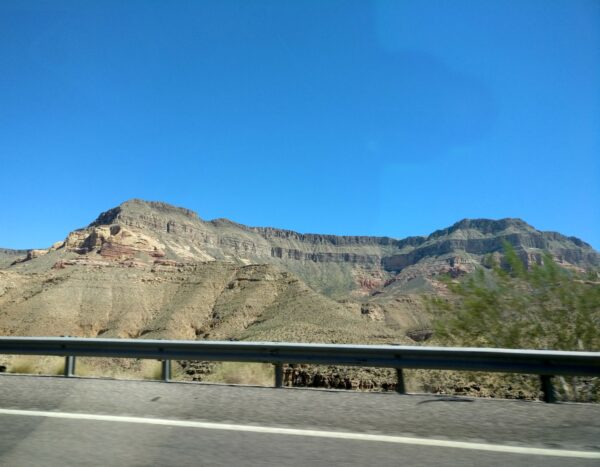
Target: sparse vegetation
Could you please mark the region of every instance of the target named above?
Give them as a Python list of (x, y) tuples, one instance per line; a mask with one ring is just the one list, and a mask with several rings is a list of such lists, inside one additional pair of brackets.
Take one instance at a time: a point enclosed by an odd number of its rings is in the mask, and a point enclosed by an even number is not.
[[(511, 348), (597, 351), (600, 347), (600, 283), (597, 272), (589, 271), (585, 274), (560, 267), (549, 255), (544, 255), (540, 264), (527, 267), (511, 246), (505, 243), (503, 263), (499, 264), (491, 257), (483, 263), (487, 266), (461, 280), (446, 280), (447, 286), (454, 296), (449, 299), (433, 298), (428, 302), (434, 318), (435, 340), (446, 345)], [(557, 387), (563, 396), (572, 399), (597, 400), (600, 395), (600, 385), (597, 379), (576, 378), (572, 379), (559, 378)], [(487, 378), (489, 385), (498, 387), (496, 396), (505, 397), (511, 393), (517, 397), (519, 393), (531, 394), (536, 392), (529, 381), (515, 374), (500, 384), (496, 378)], [(459, 373), (446, 379), (455, 386), (467, 386), (472, 377)], [(424, 380), (424, 386), (436, 386), (432, 381)]]
[(32, 374), (36, 373), (35, 369), (37, 365), (33, 357), (25, 356), (19, 356), (14, 359), (9, 366), (8, 369), (9, 372), (19, 374)]
[(13, 356), (8, 360), (7, 369), (8, 373), (23, 374), (54, 375), (62, 375), (64, 371), (64, 359), (60, 357), (36, 356), (25, 356), (19, 355), (17, 356)]
[(498, 264), (491, 263), (489, 268), (481, 268), (462, 281), (446, 281), (450, 291), (454, 293), (454, 299), (432, 299), (430, 303), (435, 318), (434, 327), (437, 338), (445, 343), (466, 346), (575, 350), (598, 350), (600, 346), (600, 284), (597, 273), (591, 272), (583, 274), (561, 268), (549, 255), (544, 255), (542, 263), (528, 268), (510, 245), (506, 244), (503, 268)]
[(231, 384), (240, 384), (264, 386), (272, 386), (274, 382), (274, 372), (273, 365), (264, 363), (221, 362), (215, 365), (214, 371), (207, 376), (203, 381), (210, 382), (217, 382)]
[(75, 376), (126, 379), (139, 379), (156, 380), (161, 379), (162, 375), (161, 363), (155, 360), (141, 359), (109, 358), (98, 358), (86, 357), (77, 359), (75, 369)]
[(143, 379), (154, 380), (158, 380), (162, 379), (162, 365), (160, 361), (152, 360), (147, 360), (143, 362), (142, 367), (141, 373)]

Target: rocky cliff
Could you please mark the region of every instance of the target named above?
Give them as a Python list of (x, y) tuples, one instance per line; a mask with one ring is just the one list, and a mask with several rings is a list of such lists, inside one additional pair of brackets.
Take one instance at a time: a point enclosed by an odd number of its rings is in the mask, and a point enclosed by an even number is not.
[(0, 250), (0, 332), (4, 334), (61, 334), (95, 336), (209, 338), (249, 338), (277, 340), (408, 342), (430, 335), (420, 296), (422, 292), (443, 293), (444, 289), (436, 279), (442, 272), (457, 276), (475, 270), (489, 254), (500, 256), (504, 242), (509, 242), (529, 262), (540, 261), (546, 251), (563, 264), (574, 269), (600, 266), (600, 255), (585, 242), (553, 232), (541, 232), (519, 219), (485, 220), (465, 220), (425, 237), (410, 237), (402, 240), (380, 237), (307, 234), (267, 227), (249, 227), (224, 219), (205, 221), (192, 211), (163, 203), (131, 200), (101, 214), (87, 227), (71, 232), (66, 239), (44, 250)]

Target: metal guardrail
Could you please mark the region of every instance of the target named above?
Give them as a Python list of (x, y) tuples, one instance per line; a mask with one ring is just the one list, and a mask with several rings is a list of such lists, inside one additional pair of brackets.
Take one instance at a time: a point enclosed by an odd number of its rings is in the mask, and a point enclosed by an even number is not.
[(162, 361), (162, 376), (164, 381), (169, 381), (171, 371), (170, 360), (183, 360), (254, 362), (272, 363), (275, 367), (275, 387), (283, 387), (283, 363), (305, 363), (373, 367), (396, 368), (398, 377), (397, 392), (405, 393), (402, 369), (425, 369), (540, 374), (545, 402), (555, 402), (551, 378), (556, 375), (587, 376), (600, 376), (600, 352), (527, 350), (476, 348), (428, 347), (385, 345), (350, 345), (205, 341), (79, 338), (65, 337), (0, 337), (0, 354), (65, 356), (65, 376), (75, 376), (75, 356), (157, 359)]

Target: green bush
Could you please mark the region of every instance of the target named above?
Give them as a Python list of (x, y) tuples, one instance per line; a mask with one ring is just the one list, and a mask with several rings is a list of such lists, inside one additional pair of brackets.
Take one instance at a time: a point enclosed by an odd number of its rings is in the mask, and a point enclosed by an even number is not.
[(600, 347), (600, 283), (596, 272), (590, 271), (585, 274), (563, 269), (548, 255), (544, 255), (541, 263), (528, 268), (509, 244), (505, 244), (505, 249), (502, 267), (490, 258), (486, 261), (490, 268), (481, 268), (461, 281), (446, 281), (453, 296), (449, 299), (433, 299), (428, 302), (434, 317), (434, 330), (438, 340), (450, 345), (491, 347), (597, 351)]
[[(508, 348), (599, 351), (600, 347), (600, 283), (597, 271), (584, 273), (566, 269), (560, 266), (548, 255), (543, 255), (541, 263), (528, 267), (509, 244), (505, 244), (502, 266), (491, 257), (485, 258), (484, 267), (460, 280), (445, 279), (451, 294), (445, 299), (436, 298), (428, 300), (429, 308), (433, 316), (434, 340), (443, 345)], [(492, 396), (537, 398), (537, 391), (531, 383), (516, 375), (490, 375), (480, 379)], [(558, 377), (555, 386), (564, 400), (589, 401), (600, 401), (600, 378), (576, 378)], [(456, 381), (445, 386), (451, 392), (459, 392), (469, 385), (473, 375), (458, 371), (453, 377)], [(423, 385), (438, 383), (423, 377)]]

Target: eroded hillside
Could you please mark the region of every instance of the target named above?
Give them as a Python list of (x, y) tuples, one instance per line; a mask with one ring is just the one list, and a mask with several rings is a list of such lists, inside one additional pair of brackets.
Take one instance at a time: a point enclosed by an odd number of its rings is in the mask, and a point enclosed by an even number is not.
[(504, 242), (509, 242), (526, 262), (538, 262), (546, 250), (561, 264), (573, 268), (584, 268), (600, 264), (599, 254), (581, 240), (550, 232), (540, 232), (519, 219), (487, 220), (465, 220), (425, 237), (412, 237), (402, 240), (383, 237), (340, 236), (297, 233), (281, 229), (248, 227), (226, 220), (202, 221), (194, 212), (162, 203), (131, 200), (98, 216), (88, 227), (74, 231), (48, 249), (23, 251), (0, 250), (0, 333), (7, 335), (53, 335), (276, 340), (338, 342), (405, 342), (427, 338), (428, 319), (421, 301), (422, 293), (445, 294), (445, 286), (436, 279), (444, 272), (456, 277), (472, 271), (490, 255), (499, 256)]

